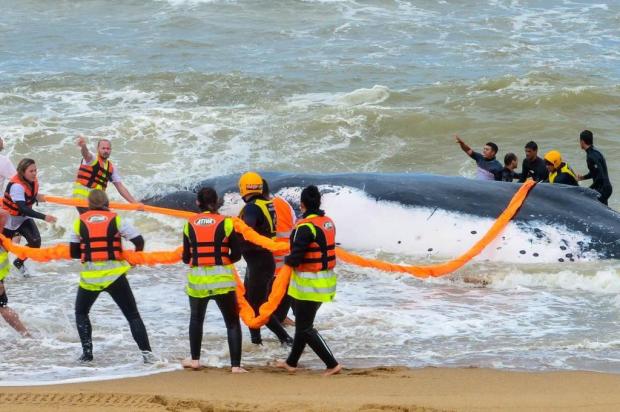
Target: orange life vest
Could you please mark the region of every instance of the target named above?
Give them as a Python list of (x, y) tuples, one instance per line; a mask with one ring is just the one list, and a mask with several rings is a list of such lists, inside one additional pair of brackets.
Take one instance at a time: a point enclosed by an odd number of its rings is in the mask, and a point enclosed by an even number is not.
[(37, 178), (33, 183), (22, 181), (16, 173), (9, 181), (5, 190), (4, 197), (2, 205), (3, 209), (7, 210), (10, 215), (15, 216), (22, 216), (23, 214), (19, 211), (19, 207), (12, 199), (10, 195), (11, 187), (15, 184), (19, 184), (24, 188), (26, 205), (30, 207), (36, 202), (38, 191), (38, 182)]
[(81, 258), (82, 262), (94, 262), (114, 260), (122, 260), (122, 249), (121, 236), (117, 224), (116, 213), (103, 210), (90, 210), (80, 215), (79, 234), (80, 238)]
[(325, 216), (321, 216), (313, 215), (298, 222), (296, 227), (298, 228), (302, 225), (310, 224), (314, 226), (315, 232), (315, 239), (308, 247), (300, 265), (295, 270), (298, 272), (318, 272), (332, 269), (336, 266), (335, 241), (336, 229), (332, 220)]
[(190, 243), (191, 255), (190, 266), (212, 266), (229, 265), (232, 263), (229, 257), (229, 242), (225, 232), (225, 221), (226, 217), (215, 213), (200, 213), (188, 219), (188, 236)]
[(112, 163), (108, 159), (107, 161), (98, 156), (96, 163), (86, 164), (81, 163), (77, 175), (76, 182), (88, 188), (95, 189), (105, 190), (114, 170)]
[[(272, 199), (276, 217), (276, 235), (275, 242), (289, 242), (291, 233), (295, 226), (295, 221), (296, 219), (294, 211), (289, 203), (284, 199), (280, 197), (275, 197)], [(273, 253), (276, 264), (276, 270), (283, 265), (284, 257), (289, 253), (285, 251), (277, 251)]]

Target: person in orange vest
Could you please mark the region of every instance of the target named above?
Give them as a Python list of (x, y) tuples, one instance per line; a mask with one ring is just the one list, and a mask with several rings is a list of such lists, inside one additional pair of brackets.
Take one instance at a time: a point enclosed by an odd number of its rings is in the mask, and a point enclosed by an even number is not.
[[(276, 217), (276, 242), (289, 242), (291, 233), (295, 226), (296, 218), (295, 212), (293, 208), (284, 198), (277, 196), (271, 196), (268, 183), (267, 181), (263, 179), (263, 195), (266, 199), (270, 199), (273, 203)], [(294, 326), (294, 321), (287, 316), (290, 308), (290, 298), (286, 294), (277, 309), (273, 313), (283, 325), (287, 325)], [(275, 275), (271, 283), (272, 286), (279, 269), (284, 266), (284, 259), (288, 252), (283, 252), (279, 251), (273, 253), (275, 264)]]
[[(111, 141), (107, 139), (100, 139), (97, 144), (97, 156), (93, 155), (88, 149), (84, 136), (79, 136), (75, 143), (80, 147), (82, 158), (77, 174), (76, 181), (74, 182), (73, 197), (77, 199), (87, 199), (90, 191), (94, 189), (105, 191), (109, 182), (112, 182), (122, 197), (130, 203), (139, 203), (124, 185), (120, 175), (109, 159), (112, 150)], [(77, 207), (79, 214), (86, 212), (89, 209), (82, 207)]]
[(77, 328), (83, 352), (78, 361), (87, 362), (93, 361), (92, 327), (89, 317), (90, 310), (101, 292), (106, 291), (119, 307), (129, 324), (131, 333), (141, 352), (145, 363), (152, 363), (156, 360), (152, 353), (146, 329), (137, 308), (136, 302), (126, 275), (131, 267), (122, 257), (123, 248), (121, 238), (124, 237), (133, 243), (136, 251), (143, 251), (145, 241), (138, 231), (109, 209), (109, 202), (105, 192), (95, 189), (88, 194), (89, 209), (75, 220), (70, 239), (70, 252), (72, 258), (81, 260), (83, 266), (80, 275), (80, 281), (76, 299), (75, 314)]
[(301, 209), (304, 217), (297, 223), (290, 240), (290, 253), (285, 259), (285, 264), (293, 268), (287, 294), (291, 297), (296, 322), (294, 339), (290, 354), (286, 360), (276, 360), (275, 366), (292, 372), (296, 371), (299, 359), (306, 345), (310, 347), (326, 365), (325, 376), (337, 374), (342, 368), (319, 333), (314, 327), (314, 321), (316, 314), (322, 303), (332, 301), (336, 291), (337, 277), (334, 271), (336, 260), (335, 250), (336, 244), (336, 229), (334, 223), (321, 209), (321, 194), (316, 186), (310, 185), (301, 192)]
[(233, 227), (233, 221), (229, 218), (218, 214), (218, 193), (211, 187), (205, 187), (198, 192), (196, 203), (201, 212), (189, 218), (184, 228), (182, 261), (191, 267), (187, 276), (186, 293), (188, 294), (191, 311), (189, 329), (189, 333), (191, 357), (182, 361), (183, 368), (201, 369), (200, 358), (205, 314), (210, 300), (215, 300), (226, 325), (232, 373), (241, 373), (248, 372), (240, 366), (242, 336), (235, 290), (236, 286), (234, 263), (241, 259), (241, 242)]
[[(276, 216), (272, 201), (267, 199), (263, 195), (263, 178), (256, 172), (247, 172), (240, 177), (239, 184), (240, 194), (245, 204), (240, 213), (239, 217), (250, 227), (263, 236), (274, 239), (276, 235)], [(270, 251), (252, 243), (246, 241), (242, 243), (242, 255), (247, 264), (247, 269), (244, 281), (246, 288), (246, 299), (258, 315), (260, 306), (267, 300), (275, 270), (275, 264), (273, 255)], [(292, 345), (292, 339), (275, 316), (272, 316), (266, 325), (277, 337), (281, 344)], [(261, 328), (250, 328), (251, 340), (253, 344), (262, 345)]]
[[(37, 248), (41, 247), (41, 237), (33, 218), (43, 220), (49, 223), (54, 223), (57, 219), (52, 215), (46, 215), (32, 209), (32, 206), (36, 203), (44, 201), (44, 195), (38, 193), (39, 186), (37, 178), (37, 166), (34, 160), (26, 158), (18, 162), (17, 173), (9, 181), (6, 187), (3, 200), (2, 207), (9, 215), (2, 233), (8, 238), (12, 238), (17, 234), (22, 235), (27, 241), (27, 246)], [(16, 258), (13, 262), (14, 267), (25, 277), (31, 276), (24, 263), (25, 259)]]

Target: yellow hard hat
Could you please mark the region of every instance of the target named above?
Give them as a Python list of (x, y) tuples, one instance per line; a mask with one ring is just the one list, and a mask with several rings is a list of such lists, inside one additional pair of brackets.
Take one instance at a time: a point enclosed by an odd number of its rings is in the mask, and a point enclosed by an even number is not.
[(556, 150), (552, 150), (552, 151), (547, 152), (544, 157), (544, 160), (552, 164), (556, 169), (559, 168), (559, 167), (562, 162), (562, 157), (560, 152)]
[(240, 177), (239, 182), (239, 191), (242, 197), (252, 193), (261, 194), (263, 190), (263, 179), (258, 173), (254, 172), (246, 172)]

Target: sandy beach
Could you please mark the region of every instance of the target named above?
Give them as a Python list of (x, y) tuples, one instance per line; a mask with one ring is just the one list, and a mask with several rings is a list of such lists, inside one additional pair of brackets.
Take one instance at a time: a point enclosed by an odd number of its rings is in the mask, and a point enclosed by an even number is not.
[(585, 372), (561, 372), (529, 373), (470, 368), (464, 369), (431, 368), (415, 369), (392, 367), (365, 369), (347, 369), (340, 375), (328, 378), (321, 377), (317, 371), (303, 371), (294, 376), (265, 367), (253, 367), (247, 375), (232, 375), (225, 370), (208, 368), (201, 371), (177, 371), (142, 377), (94, 382), (41, 386), (0, 388), (0, 403), (5, 410), (18, 411), (248, 411), (370, 411), (392, 410), (411, 411), (620, 411), (620, 375)]

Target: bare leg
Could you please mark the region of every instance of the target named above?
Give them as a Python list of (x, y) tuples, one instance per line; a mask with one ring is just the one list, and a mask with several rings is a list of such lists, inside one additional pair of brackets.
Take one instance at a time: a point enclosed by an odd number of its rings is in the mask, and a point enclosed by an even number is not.
[(15, 311), (8, 307), (0, 307), (0, 314), (5, 320), (8, 324), (24, 337), (32, 337), (28, 331), (25, 327), (21, 322), (18, 315)]

